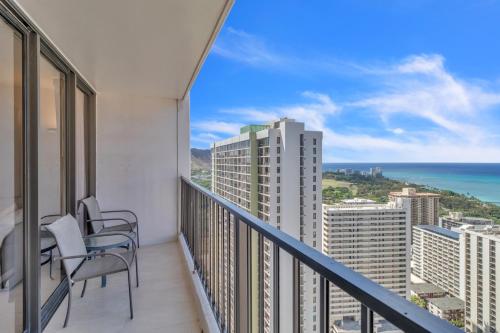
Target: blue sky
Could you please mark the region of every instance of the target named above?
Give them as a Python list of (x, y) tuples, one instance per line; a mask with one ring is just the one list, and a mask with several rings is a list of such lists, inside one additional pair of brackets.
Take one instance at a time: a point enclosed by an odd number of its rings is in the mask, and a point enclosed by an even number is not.
[(284, 116), (304, 121), (309, 129), (323, 131), (323, 161), (328, 162), (500, 162), (500, 1), (494, 0), (410, 0), (388, 0), (282, 1), (238, 0), (235, 4), (191, 91), (191, 143), (193, 147), (208, 148), (211, 142), (237, 134), (241, 125), (266, 122)]

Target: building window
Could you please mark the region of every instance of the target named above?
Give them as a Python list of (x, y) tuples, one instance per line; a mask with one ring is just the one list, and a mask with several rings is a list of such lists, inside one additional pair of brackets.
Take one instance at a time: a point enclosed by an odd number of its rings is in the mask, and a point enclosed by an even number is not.
[(316, 219), (316, 213), (313, 213), (313, 219)]
[(278, 135), (276, 139), (277, 140), (277, 144), (280, 144), (281, 140), (281, 139)]
[(316, 166), (313, 166), (313, 172), (316, 173)]
[(280, 167), (278, 165), (277, 170), (278, 175), (280, 172)]
[(313, 182), (316, 182), (316, 176), (313, 176)]
[(277, 183), (280, 183), (280, 177), (277, 177)]
[(316, 185), (313, 185), (313, 191), (316, 191)]
[(317, 139), (315, 138), (313, 138), (313, 145), (316, 145), (317, 141)]
[(316, 154), (316, 147), (314, 147), (313, 150), (313, 154)]
[[(313, 163), (316, 163), (316, 157), (313, 157)], [(278, 156), (278, 158), (279, 158), (279, 157)]]
[(280, 163), (280, 158), (281, 157), (277, 156), (277, 163)]
[(277, 208), (277, 213), (280, 213), (280, 206), (279, 205), (275, 208)]
[(280, 151), (280, 147), (278, 147), (280, 146), (276, 147), (276, 150), (279, 155)]
[(280, 203), (280, 196), (277, 196), (277, 203)]
[(277, 189), (277, 193), (280, 193), (280, 186), (278, 186)]

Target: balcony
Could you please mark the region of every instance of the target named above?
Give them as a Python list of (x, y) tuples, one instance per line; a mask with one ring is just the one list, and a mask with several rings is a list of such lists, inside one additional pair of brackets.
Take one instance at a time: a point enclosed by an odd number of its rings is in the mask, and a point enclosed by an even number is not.
[[(299, 332), (300, 325), (314, 319), (317, 332), (327, 333), (336, 319), (330, 317), (330, 297), (333, 285), (350, 297), (349, 310), (359, 317), (360, 332), (375, 332), (380, 317), (405, 332), (461, 332), (455, 328), (386, 289), (244, 211), (226, 200), (190, 182), (189, 118), (190, 106), (189, 91), (232, 5), (231, 0), (183, 0), (138, 2), (133, 0), (75, 1), (0, 0), (2, 66), (9, 67), (9, 74), (1, 78), (12, 92), (1, 96), (2, 110), (11, 121), (2, 121), (1, 144), (7, 145), (2, 161), (14, 167), (0, 168), (0, 174), (11, 187), (0, 187), (0, 229), (13, 237), (15, 245), (2, 243), (2, 256), (11, 254), (16, 278), (1, 276), (0, 309), (3, 332), (237, 332)], [(141, 245), (139, 252), (140, 287), (133, 289), (135, 316), (133, 320), (128, 319), (125, 275), (110, 276), (108, 285), (102, 289), (97, 280), (90, 281), (85, 298), (75, 297), (69, 327), (62, 328), (68, 289), (67, 281), (59, 266), (54, 266), (54, 279), (50, 279), (49, 265), (42, 265), (40, 219), (48, 214), (71, 215), (82, 218), (77, 202), (93, 194), (105, 208), (127, 208), (136, 212), (141, 222)], [(300, 278), (309, 274), (315, 276), (319, 305), (309, 317), (311, 309), (300, 306), (301, 298), (309, 294)], [(264, 263), (264, 248), (269, 250), (270, 263)], [(81, 286), (77, 284), (73, 292), (78, 296)], [(82, 231), (88, 232), (82, 219)]]

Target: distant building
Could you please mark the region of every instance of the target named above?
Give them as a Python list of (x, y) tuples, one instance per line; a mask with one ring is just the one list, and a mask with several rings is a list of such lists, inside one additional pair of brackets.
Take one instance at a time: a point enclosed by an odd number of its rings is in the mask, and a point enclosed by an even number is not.
[(418, 193), (415, 188), (403, 188), (401, 192), (390, 192), (389, 197), (390, 200), (398, 204), (406, 204), (410, 206), (411, 221), (412, 225), (439, 225), (439, 203), (440, 195), (435, 193)]
[(380, 167), (376, 167), (374, 168), (370, 168), (370, 175), (373, 177), (378, 177), (382, 176), (382, 168)]
[(411, 283), (410, 288), (410, 295), (413, 296), (417, 296), (423, 299), (427, 300), (431, 298), (438, 298), (446, 296), (446, 291), (438, 287), (431, 283)]
[[(251, 125), (241, 128), (240, 135), (214, 143), (212, 150), (212, 191), (218, 194), (266, 222), (320, 251), (322, 247), (321, 227), (322, 181), (322, 133), (318, 131), (307, 131), (304, 123), (284, 118), (266, 125)], [(300, 322), (301, 332), (312, 333), (319, 331), (319, 318), (313, 310), (319, 307), (319, 296), (316, 292), (319, 288), (319, 279), (313, 276), (312, 271), (301, 267), (300, 288), (302, 307)], [(271, 288), (273, 276), (272, 263), (272, 244), (265, 239), (263, 246), (265, 259), (264, 264), (264, 332), (273, 331), (273, 294)], [(283, 260), (280, 264), (280, 291), (289, 290), (280, 294), (280, 307), (291, 306), (290, 297), (293, 288), (289, 273), (292, 269), (292, 262)], [(280, 324), (285, 325), (293, 320), (281, 319)], [(254, 288), (252, 297), (258, 297), (258, 288)], [(257, 243), (252, 247), (257, 250)], [(254, 314), (259, 312), (254, 308)], [(281, 327), (286, 330), (286, 326)]]
[(500, 286), (500, 274), (496, 274), (496, 267), (500, 260), (500, 227), (482, 226), (474, 227), (466, 226), (461, 228), (463, 228), (465, 237), (465, 279), (466, 283), (465, 290), (465, 328), (466, 332), (478, 333), (483, 332), (497, 332), (500, 327), (500, 315), (496, 312), (500, 307), (500, 298), (496, 296), (497, 286)]
[(440, 219), (440, 225), (444, 228), (450, 229), (454, 228), (458, 228), (464, 225), (493, 225), (494, 223), (492, 219), (481, 218), (477, 217), (467, 217), (463, 216), (463, 213), (459, 212), (450, 212), (448, 216), (442, 217)]
[[(350, 202), (333, 205), (323, 205), (323, 252), (330, 257), (398, 294), (404, 297), (409, 297), (410, 267), (410, 222), (406, 209), (392, 204), (375, 204), (368, 201), (362, 202), (358, 199)], [(344, 323), (360, 320), (360, 307), (358, 302), (337, 287), (332, 286), (330, 293), (330, 322), (338, 321)]]
[(458, 298), (454, 297), (442, 297), (438, 298), (432, 298), (428, 299), (427, 305), (429, 312), (444, 320), (450, 321), (454, 320), (458, 321), (463, 322), (464, 318), (464, 301)]
[(366, 204), (375, 204), (376, 202), (376, 201), (368, 199), (362, 198), (356, 198), (352, 199), (347, 199), (341, 201), (343, 202), (341, 203), (354, 205), (359, 204), (361, 205)]
[(412, 273), (419, 278), (423, 280), (431, 283), (441, 288), (453, 296), (464, 299), (464, 251), (461, 247), (460, 241), (461, 233), (432, 225), (420, 225), (413, 227), (412, 260)]

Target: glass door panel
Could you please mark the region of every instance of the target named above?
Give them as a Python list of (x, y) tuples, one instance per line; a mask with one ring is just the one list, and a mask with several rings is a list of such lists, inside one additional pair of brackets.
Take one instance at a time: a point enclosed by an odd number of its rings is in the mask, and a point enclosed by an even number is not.
[(75, 179), (76, 193), (75, 197), (76, 199), (76, 203), (87, 196), (88, 191), (87, 186), (87, 167), (86, 140), (86, 129), (85, 131), (88, 103), (88, 95), (87, 95), (79, 89), (76, 89), (75, 114), (75, 165), (76, 181)]
[(40, 73), (39, 84), (40, 94), (38, 143), (39, 195), (38, 200), (41, 228), (40, 232), (41, 256), (41, 304), (44, 304), (61, 280), (61, 267), (59, 262), (52, 263), (50, 259), (56, 253), (55, 242), (48, 232), (43, 230), (42, 224), (47, 223), (55, 219), (54, 215), (62, 215), (65, 211), (63, 202), (64, 194), (63, 168), (64, 164), (62, 138), (63, 133), (62, 128), (65, 105), (65, 75), (43, 56), (40, 56)]
[(22, 37), (0, 18), (0, 174), (0, 326), (0, 332), (23, 332), (23, 326), (23, 233), (24, 227), (23, 218), (23, 148), (22, 144), (23, 130), (23, 99), (22, 66)]

